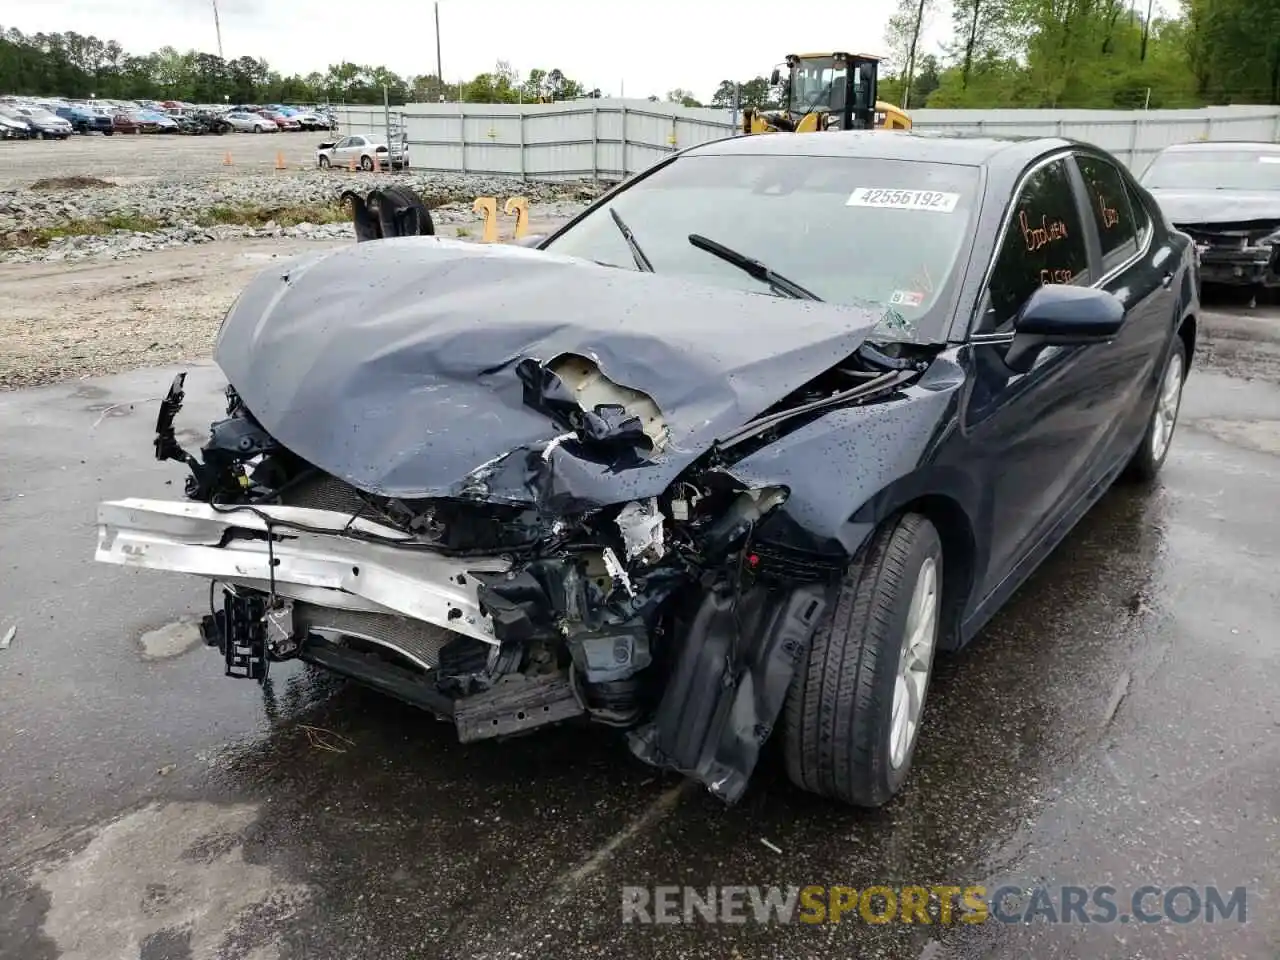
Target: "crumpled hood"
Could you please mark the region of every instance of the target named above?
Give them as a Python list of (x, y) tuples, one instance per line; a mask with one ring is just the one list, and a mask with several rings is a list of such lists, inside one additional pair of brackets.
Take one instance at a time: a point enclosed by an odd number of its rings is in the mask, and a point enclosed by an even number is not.
[[(877, 320), (868, 310), (724, 290), (507, 245), (477, 245), (428, 236), (367, 242), (268, 270), (251, 282), (229, 313), (217, 337), (215, 359), (255, 417), (280, 443), (311, 463), (369, 493), (402, 497), (472, 496), (495, 501), (539, 503), (549, 509), (581, 509), (657, 494), (714, 442), (856, 350)], [(529, 405), (518, 368), (530, 359), (547, 363), (567, 353), (589, 359), (611, 381), (651, 397), (670, 433), (663, 448), (637, 460), (573, 437), (547, 413)]]
[(1189, 225), (1242, 224), (1255, 221), (1280, 220), (1280, 192), (1248, 192), (1228, 190), (1208, 190), (1198, 191), (1151, 189), (1151, 193), (1156, 199), (1168, 219), (1177, 226)]

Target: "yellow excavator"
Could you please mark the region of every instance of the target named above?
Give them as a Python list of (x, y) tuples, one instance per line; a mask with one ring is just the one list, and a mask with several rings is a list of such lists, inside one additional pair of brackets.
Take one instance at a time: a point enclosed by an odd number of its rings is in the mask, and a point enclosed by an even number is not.
[(774, 69), (769, 83), (775, 87), (782, 86), (782, 108), (775, 110), (743, 109), (743, 129), (746, 134), (781, 132), (819, 132), (831, 130), (870, 129), (911, 129), (911, 119), (907, 112), (876, 98), (880, 58), (871, 55), (831, 52), (788, 55), (785, 60), (786, 76), (782, 76), (782, 67)]

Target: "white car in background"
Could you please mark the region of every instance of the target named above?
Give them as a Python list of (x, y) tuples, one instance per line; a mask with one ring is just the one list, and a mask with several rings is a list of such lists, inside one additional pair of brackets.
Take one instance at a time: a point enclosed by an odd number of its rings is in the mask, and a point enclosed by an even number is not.
[(353, 161), (358, 168), (365, 171), (388, 169), (401, 169), (409, 167), (409, 153), (407, 140), (395, 141), (390, 149), (384, 140), (362, 135), (351, 135), (334, 140), (321, 143), (317, 149), (317, 162), (320, 169), (349, 167)]
[(243, 112), (231, 112), (225, 114), (224, 118), (236, 132), (261, 133), (279, 132), (280, 128), (275, 122), (259, 115)]
[(316, 112), (303, 112), (293, 115), (293, 119), (299, 122), (303, 130), (314, 131), (335, 129), (335, 125), (331, 119)]

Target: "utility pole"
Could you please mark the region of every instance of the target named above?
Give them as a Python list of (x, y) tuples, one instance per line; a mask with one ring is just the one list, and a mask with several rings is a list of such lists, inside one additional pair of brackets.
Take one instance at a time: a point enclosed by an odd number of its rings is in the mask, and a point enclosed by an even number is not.
[(910, 102), (911, 87), (914, 80), (917, 46), (922, 27), (922, 23), (927, 0), (920, 0), (917, 12), (909, 50), (906, 82), (904, 86), (902, 105), (904, 110), (909, 108)]
[(445, 97), (441, 53), (441, 47), (439, 17), (439, 2), (434, 2), (434, 14), (436, 38), (437, 58), (437, 74), (440, 85), (440, 95), (442, 101)]
[(225, 59), (223, 53), (223, 49), (217, 0), (212, 0), (216, 34), (217, 34), (218, 53), (219, 59)]
[(1140, 61), (1145, 62), (1147, 51), (1150, 32), (1150, 26), (1153, 10), (1153, 0), (1148, 0), (1147, 14), (1143, 24), (1141, 44)]

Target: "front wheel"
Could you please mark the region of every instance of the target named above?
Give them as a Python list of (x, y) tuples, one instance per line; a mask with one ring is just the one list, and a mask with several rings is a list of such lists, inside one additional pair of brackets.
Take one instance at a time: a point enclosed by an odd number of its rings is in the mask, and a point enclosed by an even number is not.
[(941, 540), (935, 527), (924, 515), (907, 513), (881, 527), (845, 574), (835, 606), (816, 635), (807, 657), (798, 667), (786, 700), (784, 751), (790, 779), (804, 790), (857, 806), (878, 808), (897, 794), (907, 779), (918, 737), (942, 619), (943, 557)]
[(329, 169), (331, 165), (329, 158), (326, 156), (321, 156), (318, 161), (319, 169)]
[(374, 163), (372, 158), (366, 155), (361, 158), (360, 166), (362, 170), (368, 172), (374, 170)]
[(1127, 477), (1138, 482), (1150, 482), (1157, 476), (1167, 457), (1180, 410), (1181, 395), (1186, 375), (1186, 349), (1181, 337), (1175, 334), (1170, 352), (1157, 392), (1155, 405), (1141, 444), (1126, 468)]

